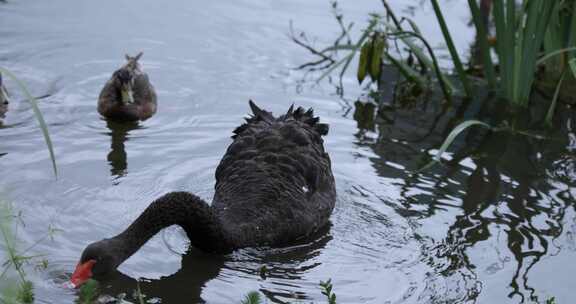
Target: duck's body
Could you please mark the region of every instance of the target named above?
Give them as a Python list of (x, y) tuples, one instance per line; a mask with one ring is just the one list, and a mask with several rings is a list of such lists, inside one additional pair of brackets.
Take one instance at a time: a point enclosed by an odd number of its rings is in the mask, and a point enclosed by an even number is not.
[(157, 97), (154, 88), (149, 80), (148, 75), (142, 71), (138, 62), (143, 53), (141, 53), (134, 57), (126, 56), (128, 62), (122, 67), (113, 73), (112, 77), (106, 83), (99, 96), (98, 103), (98, 112), (103, 116), (109, 119), (125, 121), (134, 121), (147, 119), (156, 113), (157, 107)]
[[(172, 192), (156, 200), (123, 232), (116, 237), (91, 244), (84, 252), (78, 267), (91, 263), (90, 270), (95, 273), (104, 273), (114, 269), (135, 252), (150, 238), (163, 228), (176, 224), (184, 228), (193, 246), (207, 252), (226, 253), (238, 248), (261, 246), (280, 246), (310, 235), (327, 224), (335, 203), (336, 194), (329, 156), (324, 150), (322, 136), (327, 134), (328, 125), (318, 123), (311, 110), (305, 111), (301, 108), (276, 118), (270, 113), (261, 110), (251, 103), (254, 116), (234, 131), (234, 141), (228, 148), (216, 171), (215, 194), (211, 205), (189, 192)], [(83, 271), (77, 269), (76, 274)]]

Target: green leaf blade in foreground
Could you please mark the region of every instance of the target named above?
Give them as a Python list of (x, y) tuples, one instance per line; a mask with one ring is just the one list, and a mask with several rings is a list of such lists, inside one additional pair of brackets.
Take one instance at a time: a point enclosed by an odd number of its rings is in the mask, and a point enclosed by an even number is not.
[(445, 153), (448, 148), (453, 142), (457, 136), (468, 128), (477, 125), (482, 126), (488, 129), (493, 129), (490, 125), (478, 120), (469, 120), (463, 122), (454, 128), (447, 137), (441, 146), (438, 152), (434, 158), (436, 161), (440, 161), (442, 154)]
[(365, 78), (367, 74), (370, 58), (371, 46), (371, 42), (367, 42), (362, 46), (361, 51), (359, 58), (359, 62), (358, 66), (357, 77), (359, 84), (361, 84)]
[(472, 97), (472, 91), (466, 74), (458, 53), (454, 45), (453, 40), (449, 31), (442, 13), (437, 0), (432, 0), (432, 5), (443, 35), (453, 61), (456, 70), (464, 89), (466, 97)]
[(365, 29), (363, 34), (357, 42), (350, 51), (350, 53), (333, 65), (320, 76), (316, 81), (316, 83), (320, 83), (323, 79), (329, 75), (337, 68), (341, 65), (344, 64), (340, 74), (342, 76), (345, 71), (355, 55), (355, 54), (362, 45), (374, 27), (376, 26), (377, 22), (376, 20), (372, 20), (367, 28)]
[(468, 120), (461, 123), (453, 129), (444, 141), (438, 151), (436, 155), (434, 155), (431, 162), (430, 162), (419, 170), (417, 171), (423, 171), (428, 169), (435, 164), (440, 162), (442, 156), (446, 151), (452, 144), (458, 135), (467, 129), (473, 126), (481, 126), (490, 130), (494, 129), (489, 125), (481, 121), (477, 120)]
[(492, 90), (496, 90), (497, 84), (494, 67), (490, 53), (490, 48), (488, 44), (487, 38), (488, 38), (487, 30), (481, 19), (481, 13), (476, 0), (468, 0), (469, 5), (473, 19), (473, 21), (476, 27), (478, 36), (479, 36), (478, 40), (482, 58), (484, 67), (483, 68), (485, 74), (488, 82), (489, 86)]
[(574, 58), (569, 61), (569, 66), (572, 72), (574, 77), (576, 78), (576, 58)]
[[(560, 79), (557, 84), (552, 101), (546, 116), (546, 122), (548, 126), (552, 126), (552, 120), (556, 107), (562, 85), (566, 75), (566, 71), (564, 71)], [(572, 69), (572, 64), (570, 64), (572, 71), (576, 76), (576, 72), (575, 70), (576, 66)], [(576, 60), (572, 59), (571, 62)], [(575, 64), (576, 65), (576, 61)]]
[(260, 304), (263, 302), (259, 293), (255, 291), (252, 291), (245, 296), (244, 300), (241, 301), (241, 304)]
[(48, 128), (41, 112), (39, 109), (37, 100), (32, 95), (29, 91), (24, 83), (20, 80), (11, 72), (3, 68), (0, 68), (0, 72), (5, 74), (9, 76), (18, 85), (25, 95), (32, 107), (33, 111), (42, 131), (45, 141), (47, 145), (52, 163), (54, 174), (57, 178), (58, 175), (56, 163), (55, 154), (53, 149), (53, 145), (49, 133)]
[(380, 77), (381, 69), (382, 55), (384, 51), (386, 42), (384, 38), (380, 33), (376, 32), (376, 36), (373, 40), (372, 45), (372, 55), (370, 59), (370, 69), (369, 71), (371, 78), (374, 82), (378, 82)]

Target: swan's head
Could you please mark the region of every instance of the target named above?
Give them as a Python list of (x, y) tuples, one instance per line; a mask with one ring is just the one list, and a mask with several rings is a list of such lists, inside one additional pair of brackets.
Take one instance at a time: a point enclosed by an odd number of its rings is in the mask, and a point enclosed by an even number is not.
[(2, 74), (0, 72), (0, 107), (9, 103), (8, 100), (8, 94), (3, 82)]
[(115, 241), (111, 239), (107, 239), (90, 244), (84, 251), (78, 264), (77, 265), (75, 270), (71, 277), (70, 282), (74, 287), (78, 287), (91, 278), (105, 275), (113, 272), (120, 263), (117, 254), (120, 251)]
[(138, 61), (141, 57), (143, 53), (142, 52), (137, 55), (133, 57), (126, 54), (127, 63), (119, 69), (114, 72), (112, 78), (116, 86), (121, 92), (121, 97), (120, 101), (124, 104), (130, 104), (134, 103), (134, 93), (133, 91), (135, 78), (140, 71), (140, 66)]

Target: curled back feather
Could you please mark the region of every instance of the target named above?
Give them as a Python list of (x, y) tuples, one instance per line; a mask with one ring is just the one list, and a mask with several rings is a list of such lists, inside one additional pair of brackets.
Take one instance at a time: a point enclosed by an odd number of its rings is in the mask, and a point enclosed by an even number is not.
[(261, 109), (250, 99), (249, 104), (252, 111), (253, 115), (245, 119), (246, 123), (242, 124), (233, 131), (234, 135), (231, 138), (235, 138), (248, 128), (251, 124), (263, 121), (269, 124), (278, 121), (284, 121), (295, 120), (307, 124), (321, 135), (327, 135), (329, 130), (329, 125), (324, 123), (319, 123), (319, 117), (314, 117), (313, 108), (306, 110), (299, 106), (295, 111), (293, 103), (285, 114), (277, 118), (272, 115), (272, 113)]

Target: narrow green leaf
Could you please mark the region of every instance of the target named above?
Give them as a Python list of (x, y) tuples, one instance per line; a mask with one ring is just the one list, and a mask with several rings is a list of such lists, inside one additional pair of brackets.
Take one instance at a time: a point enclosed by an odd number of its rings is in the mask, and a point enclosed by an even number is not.
[(316, 83), (318, 83), (333, 72), (333, 71), (349, 59), (353, 57), (354, 53), (350, 53), (340, 60), (334, 64), (321, 75), (316, 81)]
[(260, 294), (256, 291), (251, 291), (253, 292), (249, 292), (241, 302), (241, 304), (261, 304), (262, 302), (262, 300)]
[(477, 125), (482, 126), (489, 129), (493, 129), (490, 125), (478, 120), (469, 120), (463, 122), (454, 128), (447, 137), (439, 149), (438, 153), (434, 157), (435, 161), (440, 161), (442, 155), (454, 141), (458, 135), (468, 128), (472, 126)]
[(469, 82), (458, 53), (454, 45), (453, 40), (449, 31), (442, 13), (438, 4), (437, 0), (432, 0), (432, 5), (443, 35), (453, 61), (456, 70), (464, 89), (466, 97), (472, 97), (472, 91)]
[(382, 55), (384, 51), (386, 43), (385, 37), (381, 33), (377, 33), (373, 41), (372, 45), (372, 49), (370, 63), (370, 74), (372, 81), (376, 82), (379, 81), (381, 67), (382, 61)]
[(367, 75), (368, 67), (371, 58), (372, 52), (372, 45), (371, 41), (366, 41), (368, 42), (365, 42), (361, 49), (358, 66), (357, 77), (358, 80), (360, 84), (362, 83), (366, 76)]
[[(565, 78), (566, 72), (564, 71), (556, 87), (554, 95), (550, 106), (546, 116), (546, 122), (548, 125), (552, 125), (552, 120), (555, 110), (561, 87)], [(572, 70), (572, 71), (576, 76), (576, 70), (575, 72), (576, 67), (576, 63), (576, 59), (574, 59), (570, 61), (570, 66)]]
[(344, 65), (341, 71), (340, 76), (342, 76), (358, 50), (362, 45), (377, 23), (377, 20), (373, 19), (368, 26), (364, 31), (362, 35), (351, 50), (351, 53), (346, 56), (334, 64), (319, 77), (316, 81), (317, 84), (323, 79), (329, 75), (337, 68), (341, 65), (344, 64)]
[[(437, 63), (433, 55), (433, 51), (431, 54), (432, 59), (428, 58), (425, 54), (421, 47), (415, 44), (411, 38), (407, 36), (400, 36), (400, 40), (409, 47), (409, 48), (419, 60), (419, 61), (423, 63), (427, 69), (432, 70), (438, 71), (436, 67)], [(446, 95), (451, 95), (456, 89), (453, 83), (442, 73), (437, 74), (438, 79), (442, 86), (446, 86), (448, 88), (445, 90), (443, 89)], [(404, 33), (409, 33), (413, 34), (412, 36), (416, 37), (424, 43), (426, 43), (423, 37), (415, 32), (401, 32)], [(432, 49), (427, 47), (429, 54)]]
[(52, 142), (49, 133), (48, 128), (41, 112), (39, 109), (37, 101), (28, 90), (25, 84), (16, 77), (13, 73), (6, 69), (0, 67), (0, 72), (5, 74), (11, 78), (18, 85), (25, 95), (32, 107), (33, 111), (42, 131), (45, 141), (47, 145), (52, 163), (54, 174), (57, 178), (57, 169), (55, 155)]
[(415, 70), (409, 66), (403, 61), (402, 60), (398, 60), (389, 54), (386, 54), (387, 58), (392, 64), (398, 68), (402, 75), (408, 79), (410, 81), (414, 82), (418, 84), (420, 88), (424, 88), (426, 84), (426, 80)]
[(478, 120), (468, 120), (461, 123), (452, 130), (442, 144), (438, 151), (436, 155), (433, 156), (432, 161), (420, 169), (419, 171), (423, 171), (428, 169), (436, 163), (440, 162), (442, 156), (454, 141), (458, 135), (467, 129), (471, 127), (476, 125), (484, 127), (488, 129), (494, 129), (490, 125)]
[(548, 53), (539, 59), (538, 58), (537, 65), (538, 65), (542, 64), (554, 57), (562, 54), (567, 53), (575, 54), (576, 52), (576, 47), (567, 47), (569, 48), (565, 48), (550, 52), (551, 53)]
[(488, 32), (482, 20), (480, 10), (476, 1), (477, 0), (468, 0), (469, 5), (477, 32), (480, 51), (482, 56), (484, 73), (486, 77), (489, 86), (492, 90), (496, 90), (497, 86), (496, 78), (495, 74), (494, 67), (490, 53), (490, 48), (487, 40)]
[(576, 58), (574, 58), (569, 61), (569, 66), (573, 74), (574, 78), (576, 78)]
[(336, 45), (328, 47), (327, 47), (319, 52), (321, 53), (325, 53), (325, 52), (345, 50), (350, 51), (355, 49), (356, 47), (355, 45), (349, 44), (345, 44), (343, 45)]

